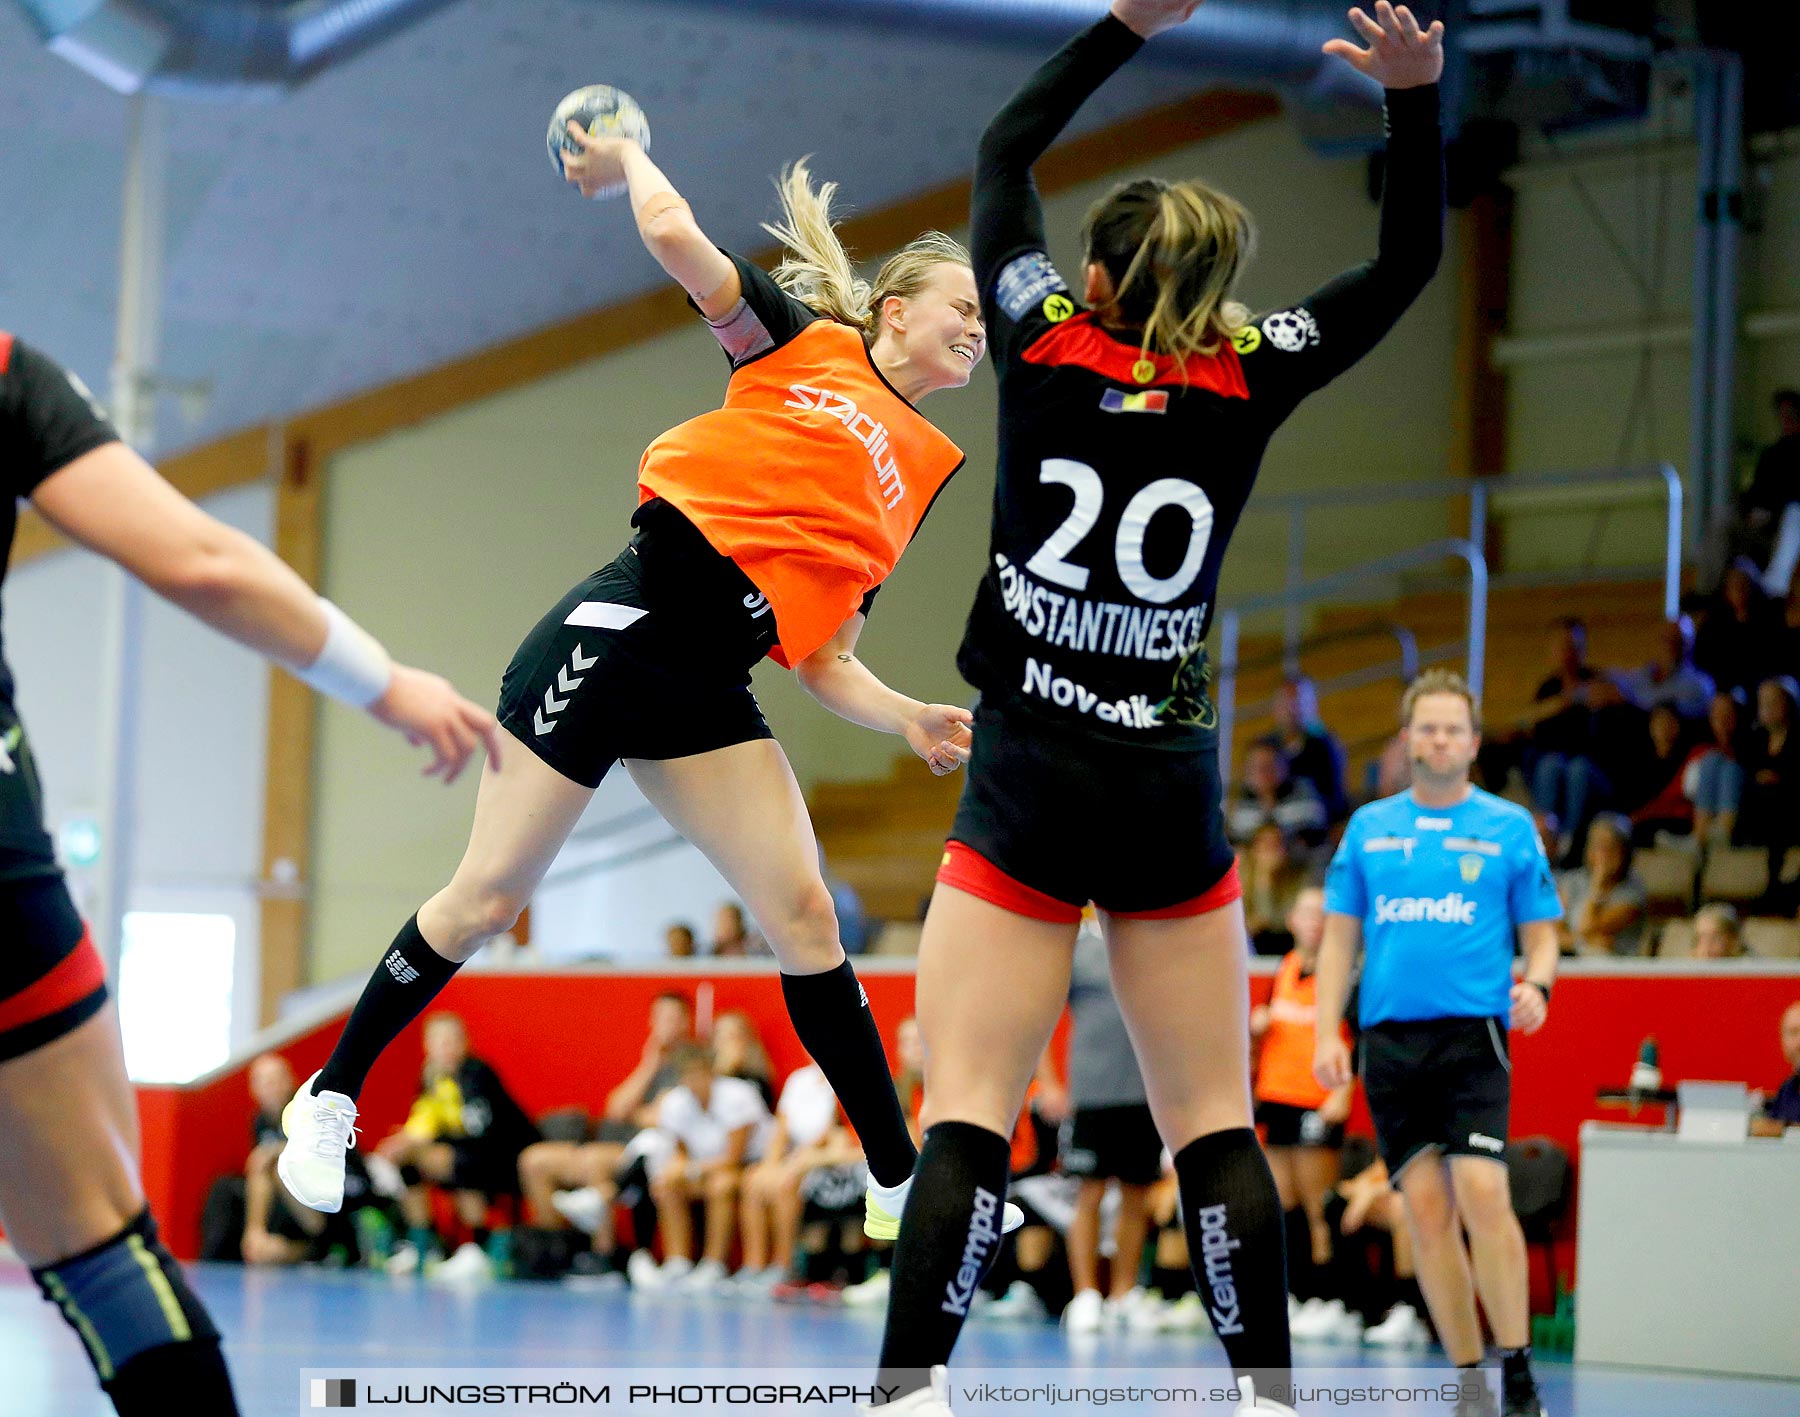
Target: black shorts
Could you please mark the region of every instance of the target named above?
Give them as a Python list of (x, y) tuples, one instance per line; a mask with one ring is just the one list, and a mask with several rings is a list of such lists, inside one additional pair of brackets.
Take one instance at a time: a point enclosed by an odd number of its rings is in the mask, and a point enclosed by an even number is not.
[(1128, 1185), (1149, 1185), (1161, 1178), (1163, 1143), (1147, 1104), (1120, 1105), (1075, 1109), (1064, 1130), (1061, 1149), (1062, 1171), (1088, 1181), (1115, 1179)]
[(520, 1192), (518, 1169), (519, 1150), (478, 1140), (451, 1138), (445, 1142), (451, 1148), (452, 1160), (449, 1177), (445, 1184), (449, 1189), (477, 1191), (490, 1196), (515, 1195)]
[(1447, 1156), (1476, 1156), (1503, 1162), (1509, 1122), (1510, 1066), (1504, 1025), (1490, 1018), (1451, 1018), (1419, 1021), (1385, 1022), (1363, 1028), (1359, 1041), (1360, 1069), (1382, 1156), (1392, 1177), (1424, 1149), (1435, 1148)]
[(1235, 860), (1225, 834), (1216, 733), (1194, 733), (1175, 745), (1162, 740), (1133, 744), (1051, 719), (1020, 703), (986, 696), (976, 708), (972, 755), (950, 838), (965, 845), (1014, 881), (1061, 902), (1122, 913), (1152, 912), (1196, 900), (1223, 881)]
[(1255, 1121), (1264, 1131), (1265, 1145), (1272, 1147), (1321, 1147), (1336, 1150), (1342, 1147), (1345, 1129), (1343, 1123), (1331, 1124), (1324, 1122), (1317, 1112), (1286, 1103), (1259, 1101), (1255, 1107)]
[(59, 874), (0, 881), (0, 1062), (32, 1052), (67, 1034), (97, 1013), (108, 999), (104, 968)]
[(529, 633), (503, 674), (498, 720), (551, 767), (582, 786), (597, 787), (613, 763), (623, 757), (658, 760), (683, 757), (773, 736), (750, 688), (750, 669), (777, 643), (776, 623), (765, 599), (729, 559), (712, 550), (695, 527), (664, 503), (640, 508), (638, 534), (618, 557), (574, 587)]

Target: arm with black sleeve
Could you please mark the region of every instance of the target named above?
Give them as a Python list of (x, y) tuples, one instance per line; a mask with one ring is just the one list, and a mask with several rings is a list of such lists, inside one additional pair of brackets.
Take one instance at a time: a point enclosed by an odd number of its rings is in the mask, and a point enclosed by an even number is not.
[(1302, 398), (1348, 370), (1383, 338), (1431, 280), (1442, 256), (1445, 213), (1445, 184), (1437, 84), (1386, 91), (1387, 138), (1376, 257), (1340, 275), (1294, 306), (1264, 316), (1255, 349), (1268, 355), (1244, 360), (1253, 398), (1273, 399), (1278, 422)]
[(1046, 249), (1042, 207), (1030, 170), (1092, 94), (1143, 46), (1144, 40), (1110, 13), (1081, 33), (1045, 62), (989, 123), (978, 148), (971, 217), (971, 252), (976, 280), (985, 306), (993, 299), (993, 281), (1004, 263), (1017, 253)]

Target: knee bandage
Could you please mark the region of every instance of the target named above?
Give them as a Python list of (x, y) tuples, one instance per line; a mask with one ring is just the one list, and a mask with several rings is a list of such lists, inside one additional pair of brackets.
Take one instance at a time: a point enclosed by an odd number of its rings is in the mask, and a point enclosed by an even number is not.
[(140, 1354), (172, 1344), (217, 1342), (219, 1335), (202, 1305), (189, 1288), (174, 1259), (160, 1241), (154, 1220), (147, 1209), (119, 1235), (70, 1259), (32, 1272), (45, 1297), (56, 1304), (83, 1342), (102, 1384), (111, 1384), (123, 1368)]

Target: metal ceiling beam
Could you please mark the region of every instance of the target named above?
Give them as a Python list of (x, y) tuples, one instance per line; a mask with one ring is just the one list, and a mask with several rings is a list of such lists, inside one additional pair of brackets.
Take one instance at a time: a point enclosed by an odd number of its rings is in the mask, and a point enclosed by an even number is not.
[(49, 48), (118, 92), (235, 99), (277, 96), (446, 7), (453, 0), (17, 0)]
[[(1210, 0), (1187, 23), (1156, 38), (1145, 52), (1144, 61), (1191, 68), (1197, 77), (1228, 78), (1241, 85), (1263, 84), (1325, 100), (1348, 100), (1368, 107), (1380, 104), (1380, 87), (1320, 50), (1326, 39), (1352, 36), (1339, 0)], [(1106, 13), (1106, 0), (664, 0), (664, 5), (740, 16), (758, 14), (837, 32), (847, 28), (909, 35), (1049, 46)]]

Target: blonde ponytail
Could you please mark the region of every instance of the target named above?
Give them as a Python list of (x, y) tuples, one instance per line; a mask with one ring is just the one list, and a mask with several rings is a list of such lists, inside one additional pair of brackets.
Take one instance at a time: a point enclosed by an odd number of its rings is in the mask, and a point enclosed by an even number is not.
[(786, 250), (773, 275), (777, 283), (801, 302), (828, 318), (860, 330), (867, 345), (875, 342), (881, 305), (890, 296), (909, 298), (919, 293), (935, 266), (946, 263), (969, 265), (969, 253), (957, 242), (940, 232), (927, 232), (887, 260), (872, 284), (858, 275), (837, 232), (831, 209), (839, 184), (825, 181), (815, 189), (806, 158), (785, 167), (776, 182), (782, 209), (781, 221), (762, 225)]
[(1152, 179), (1123, 185), (1090, 209), (1084, 233), (1089, 260), (1101, 262), (1112, 278), (1114, 294), (1110, 305), (1100, 311), (1102, 320), (1141, 329), (1141, 354), (1162, 354), (1184, 363), (1189, 356), (1211, 356), (1249, 320), (1249, 310), (1229, 297), (1254, 248), (1254, 226), (1246, 209), (1233, 199), (1198, 182), (1167, 183)]

